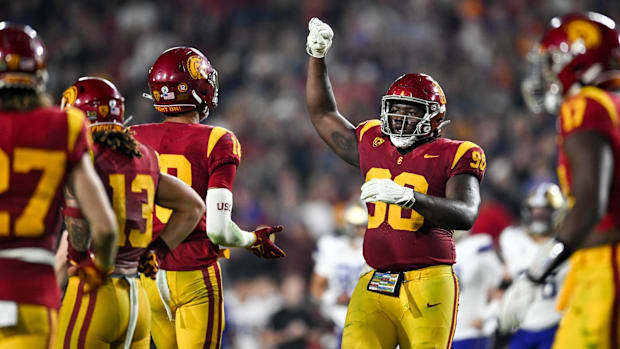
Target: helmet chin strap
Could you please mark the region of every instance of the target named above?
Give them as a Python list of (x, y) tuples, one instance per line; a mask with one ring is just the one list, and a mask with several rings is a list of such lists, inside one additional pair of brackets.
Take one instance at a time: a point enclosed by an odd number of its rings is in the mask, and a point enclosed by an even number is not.
[(194, 89), (192, 89), (191, 94), (192, 92), (192, 95), (199, 104), (200, 107), (204, 106), (201, 111), (197, 106), (197, 110), (201, 115), (201, 120), (207, 118), (209, 115), (209, 109), (205, 102), (203, 101)]

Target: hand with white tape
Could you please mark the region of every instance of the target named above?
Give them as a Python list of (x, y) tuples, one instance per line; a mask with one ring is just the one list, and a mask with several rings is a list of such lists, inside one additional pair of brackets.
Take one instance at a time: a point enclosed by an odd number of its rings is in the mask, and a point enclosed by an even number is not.
[(308, 26), (309, 28), (309, 32), (306, 45), (306, 50), (309, 55), (316, 58), (323, 58), (327, 53), (332, 44), (334, 33), (330, 26), (314, 16), (309, 22)]
[(371, 179), (371, 180), (363, 184), (361, 188), (361, 200), (367, 203), (380, 201), (390, 204), (395, 204), (407, 208), (411, 208), (415, 202), (414, 192), (413, 189), (400, 185), (389, 179)]

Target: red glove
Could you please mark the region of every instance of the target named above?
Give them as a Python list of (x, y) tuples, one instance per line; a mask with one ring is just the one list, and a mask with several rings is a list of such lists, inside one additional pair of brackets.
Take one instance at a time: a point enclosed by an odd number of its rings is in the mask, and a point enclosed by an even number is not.
[(156, 275), (159, 269), (156, 253), (153, 251), (149, 251), (142, 256), (139, 261), (138, 270), (141, 274), (154, 280), (156, 279)]
[(164, 259), (170, 251), (169, 247), (161, 237), (159, 237), (152, 241), (146, 248), (147, 252), (140, 258), (139, 262), (138, 271), (151, 279), (155, 279), (157, 273), (159, 269), (158, 263), (158, 259)]
[(114, 270), (111, 268), (106, 268), (98, 264), (94, 259), (92, 254), (88, 254), (88, 256), (77, 261), (70, 259), (71, 266), (68, 269), (68, 276), (78, 276), (85, 283), (84, 290), (86, 292), (94, 291), (106, 281), (108, 276)]
[(249, 247), (250, 251), (260, 258), (269, 259), (281, 258), (287, 255), (285, 252), (274, 244), (275, 238), (274, 234), (283, 230), (283, 226), (273, 226), (271, 227), (267, 227), (261, 228), (253, 232), (256, 238), (255, 242)]

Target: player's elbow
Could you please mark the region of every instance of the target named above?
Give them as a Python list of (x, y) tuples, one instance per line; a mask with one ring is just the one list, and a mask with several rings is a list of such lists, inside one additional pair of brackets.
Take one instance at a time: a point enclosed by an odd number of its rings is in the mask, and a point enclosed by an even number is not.
[(452, 229), (457, 230), (470, 230), (473, 226), (477, 218), (478, 213), (477, 209), (467, 209), (462, 212), (457, 218), (454, 223)]
[(205, 205), (202, 201), (198, 195), (195, 195), (191, 203), (188, 203), (188, 211), (191, 215), (191, 218), (196, 220), (197, 223), (205, 212)]

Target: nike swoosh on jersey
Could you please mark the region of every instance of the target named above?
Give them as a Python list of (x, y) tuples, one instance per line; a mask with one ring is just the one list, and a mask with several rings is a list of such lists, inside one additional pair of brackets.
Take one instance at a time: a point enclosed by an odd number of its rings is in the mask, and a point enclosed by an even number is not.
[(433, 304), (429, 304), (427, 301), (427, 307), (430, 308), (434, 307), (440, 304), (442, 303), (440, 302)]
[(436, 158), (440, 156), (439, 155), (435, 155), (425, 154), (424, 157), (426, 159), (432, 158)]

